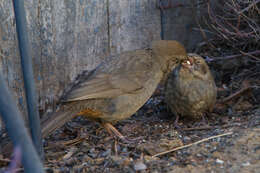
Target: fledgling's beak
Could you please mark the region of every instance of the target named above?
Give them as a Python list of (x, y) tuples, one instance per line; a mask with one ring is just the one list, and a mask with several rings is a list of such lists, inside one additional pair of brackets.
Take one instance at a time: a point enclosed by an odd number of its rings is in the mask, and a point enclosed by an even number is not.
[(193, 66), (193, 60), (190, 58), (187, 59), (189, 60), (184, 61), (182, 64), (183, 67), (187, 69), (191, 72), (192, 71), (194, 67)]
[(190, 57), (189, 56), (188, 61), (191, 63), (189, 64), (193, 66), (194, 63), (192, 58)]

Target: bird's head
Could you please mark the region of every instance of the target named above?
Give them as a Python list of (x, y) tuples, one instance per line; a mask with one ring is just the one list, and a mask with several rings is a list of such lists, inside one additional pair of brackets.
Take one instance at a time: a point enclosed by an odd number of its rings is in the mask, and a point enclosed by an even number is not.
[(187, 59), (187, 55), (186, 50), (182, 44), (177, 41), (173, 40), (161, 40), (157, 41), (154, 41), (152, 44), (152, 50), (153, 54), (156, 58), (156, 59), (159, 63), (161, 65), (161, 69), (164, 73), (167, 76), (179, 63), (185, 59)]
[(194, 75), (195, 77), (202, 78), (207, 78), (210, 72), (209, 68), (204, 59), (200, 56), (196, 54), (189, 53), (187, 57), (187, 60), (182, 61), (181, 64), (183, 70), (185, 71), (189, 71), (189, 73)]

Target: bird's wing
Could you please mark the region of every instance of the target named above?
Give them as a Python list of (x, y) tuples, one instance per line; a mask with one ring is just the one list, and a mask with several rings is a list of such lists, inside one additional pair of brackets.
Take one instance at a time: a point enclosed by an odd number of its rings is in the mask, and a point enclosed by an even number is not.
[[(123, 54), (117, 55), (119, 57), (113, 57), (109, 62), (105, 63), (98, 68), (93, 74), (84, 81), (75, 86), (65, 97), (65, 102), (81, 100), (103, 98), (111, 98), (119, 96), (119, 95), (128, 94), (139, 92), (144, 88), (143, 84), (149, 77), (149, 71), (150, 55), (142, 51), (140, 52), (136, 51), (131, 53), (127, 52)], [(137, 58), (141, 58), (148, 59), (137, 63)], [(124, 58), (124, 61), (119, 61), (120, 58)]]

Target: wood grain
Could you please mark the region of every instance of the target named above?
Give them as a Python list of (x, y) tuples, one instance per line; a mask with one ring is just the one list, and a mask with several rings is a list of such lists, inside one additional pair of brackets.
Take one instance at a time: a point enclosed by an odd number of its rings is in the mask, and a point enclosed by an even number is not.
[[(54, 109), (59, 96), (70, 82), (80, 73), (84, 70), (90, 70), (96, 67), (106, 56), (124, 51), (143, 48), (148, 46), (152, 40), (156, 40), (160, 39), (160, 12), (155, 7), (155, 0), (98, 0), (100, 1), (92, 0), (27, 0), (25, 4), (26, 13), (28, 25), (29, 38), (32, 50), (33, 64), (36, 85), (39, 98), (39, 108), (42, 112), (49, 111)], [(10, 88), (13, 92), (18, 105), (25, 115), (26, 109), (20, 60), (17, 41), (13, 10), (11, 1), (0, 0), (0, 67), (4, 74)]]
[(109, 20), (110, 42), (111, 52), (112, 54), (121, 52), (127, 50), (131, 50), (143, 48), (149, 46), (152, 40), (159, 40), (160, 38), (161, 27), (160, 26), (160, 11), (156, 7), (156, 0), (109, 0)]

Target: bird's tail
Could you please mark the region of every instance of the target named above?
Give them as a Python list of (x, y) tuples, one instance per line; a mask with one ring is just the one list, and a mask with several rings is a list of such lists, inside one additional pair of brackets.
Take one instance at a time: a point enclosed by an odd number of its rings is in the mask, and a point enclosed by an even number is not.
[[(53, 113), (51, 113), (51, 116), (46, 115), (43, 117), (47, 117), (41, 123), (42, 133), (42, 137), (44, 138), (51, 134), (54, 131), (62, 126), (67, 122), (76, 116), (76, 113), (72, 111), (64, 111), (61, 110)], [(12, 144), (10, 141), (5, 144), (4, 144), (2, 148), (0, 146), (0, 152), (1, 154), (10, 156), (10, 155), (12, 151)]]
[(43, 138), (48, 136), (51, 133), (57, 129), (61, 127), (67, 122), (76, 116), (76, 114), (74, 112), (70, 111), (58, 111), (56, 112), (51, 114), (51, 117), (47, 118), (46, 120), (41, 123), (42, 132), (42, 136)]

